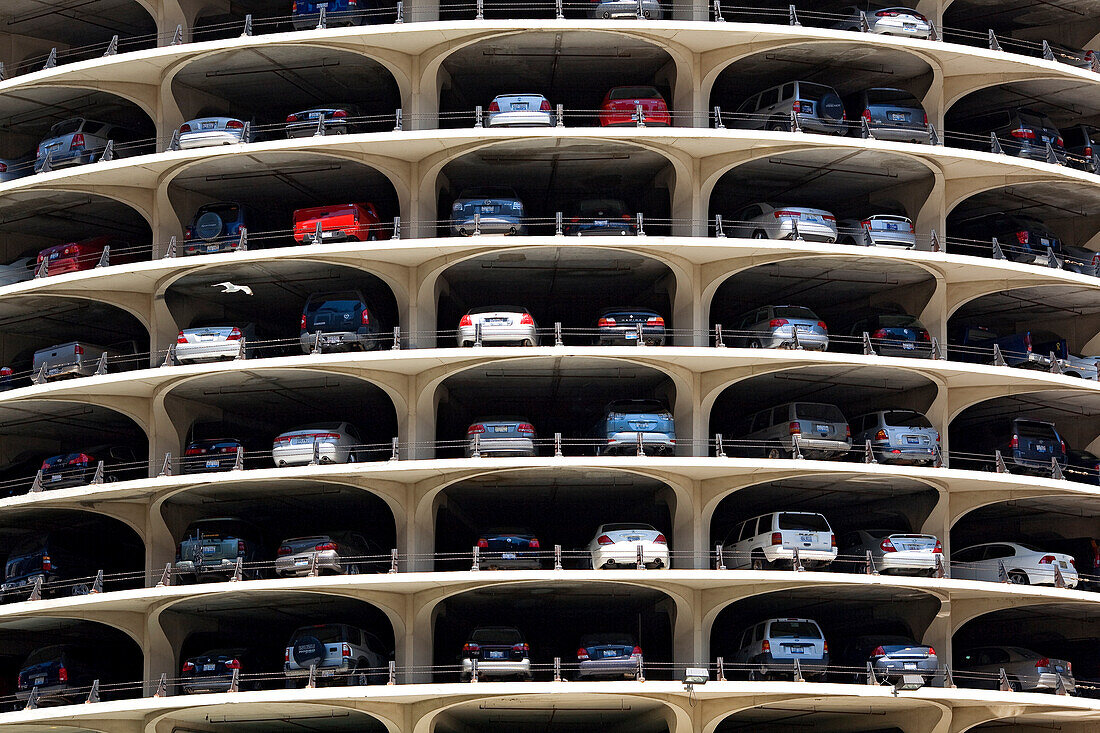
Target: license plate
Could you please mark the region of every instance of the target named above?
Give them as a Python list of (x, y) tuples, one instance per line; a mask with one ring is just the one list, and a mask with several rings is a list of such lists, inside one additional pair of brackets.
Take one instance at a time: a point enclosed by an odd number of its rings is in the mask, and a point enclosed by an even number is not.
[(291, 442), (292, 445), (310, 444), (312, 442), (311, 438), (299, 436), (297, 437), (292, 437)]
[(335, 675), (335, 670), (322, 670), (321, 672), (321, 676), (326, 677), (334, 677)]
[(808, 221), (813, 222), (821, 222), (822, 218), (816, 215), (811, 215), (807, 214), (802, 216)]
[(33, 678), (33, 685), (35, 686), (42, 685), (45, 681), (45, 677), (43, 676), (39, 676), (41, 677), (37, 677)]
[(218, 244), (208, 244), (205, 249), (207, 253), (215, 253), (219, 251), (220, 247)]
[(203, 665), (202, 666), (202, 671), (211, 672), (215, 670), (216, 666), (215, 664), (205, 664)]
[(216, 125), (216, 122), (212, 121), (201, 122), (201, 129), (206, 130), (210, 129), (214, 129)]
[(915, 344), (907, 342), (903, 342), (901, 345), (903, 350), (914, 350), (915, 348)]
[(219, 467), (219, 460), (207, 460), (205, 464), (205, 468), (215, 468)]
[(800, 647), (790, 647), (789, 651), (790, 651), (791, 654), (804, 654), (804, 649)]
[(1059, 563), (1058, 563), (1061, 568), (1066, 568), (1068, 567), (1066, 562), (1064, 561), (1059, 561)]
[(494, 325), (505, 325), (510, 324), (510, 319), (500, 317), (494, 318), (488, 318), (484, 320), (484, 323)]
[(827, 433), (829, 430), (829, 425), (817, 424), (815, 427), (816, 431), (823, 433)]
[(53, 143), (46, 146), (45, 151), (54, 151), (58, 150), (62, 147), (62, 143), (58, 142), (57, 143)]
[(911, 436), (907, 436), (905, 441), (909, 444), (914, 445), (919, 444), (919, 440), (917, 437)]
[(204, 334), (198, 336), (197, 339), (200, 342), (210, 342), (215, 340), (216, 336), (212, 334)]
[(516, 553), (502, 553), (501, 557), (504, 560), (515, 560), (517, 557)]
[(479, 212), (485, 214), (493, 214), (496, 210), (496, 206), (479, 206)]
[(1034, 447), (1036, 451), (1041, 453), (1045, 453), (1047, 451), (1047, 447), (1044, 445), (1038, 445)]
[[(888, 222), (884, 224), (887, 231), (897, 231), (898, 227), (897, 223), (892, 223)], [(895, 119), (892, 115), (891, 119)]]
[(905, 662), (907, 663), (903, 663), (903, 668), (906, 669), (910, 670), (914, 670), (918, 667), (917, 666), (915, 662)]
[(51, 475), (50, 480), (53, 481), (57, 481), (61, 480), (62, 476), (58, 474), (54, 474), (56, 475)]
[(48, 257), (49, 260), (54, 260), (58, 258), (60, 254), (60, 252), (51, 252)]
[(321, 117), (323, 113), (319, 112), (310, 112), (308, 115), (308, 119), (312, 120), (316, 120), (320, 118)]
[(903, 23), (903, 29), (908, 30), (915, 30), (916, 28), (916, 24), (914, 23)]
[(528, 103), (511, 103), (511, 109), (515, 111), (526, 111), (528, 108)]
[(812, 331), (813, 326), (801, 325), (796, 325), (796, 329), (799, 333), (803, 333)]
[(625, 331), (624, 334), (624, 338), (628, 339), (637, 339), (638, 335), (636, 331)]
[(504, 433), (509, 432), (509, 426), (494, 426), (492, 431), (499, 433)]
[(805, 543), (811, 543), (814, 539), (813, 535), (807, 534), (800, 534), (799, 537), (800, 542)]
[(1052, 246), (1051, 240), (1047, 238), (1041, 238), (1041, 244), (1045, 247)]
[(217, 549), (216, 546), (202, 546), (202, 553), (204, 556), (213, 555), (215, 554)]
[(504, 651), (490, 651), (488, 655), (490, 659), (504, 659)]
[(604, 227), (608, 226), (609, 222), (609, 221), (605, 219), (606, 220), (595, 220), (594, 223), (595, 226), (599, 226)]
[(626, 535), (626, 541), (637, 542), (643, 540), (642, 536), (638, 535)]
[(310, 562), (309, 558), (296, 558), (294, 564), (297, 567), (308, 566)]
[(619, 654), (614, 650), (608, 649), (602, 651), (602, 656), (606, 658), (609, 657), (615, 657)]

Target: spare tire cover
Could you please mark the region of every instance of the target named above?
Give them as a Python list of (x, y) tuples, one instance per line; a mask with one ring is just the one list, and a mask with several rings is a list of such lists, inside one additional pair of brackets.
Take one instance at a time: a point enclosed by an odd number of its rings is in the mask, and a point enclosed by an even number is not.
[(825, 94), (821, 99), (820, 103), (821, 107), (821, 116), (835, 120), (840, 120), (844, 114), (844, 107), (842, 102), (838, 95), (830, 92)]
[(197, 218), (194, 229), (197, 235), (204, 240), (211, 240), (216, 238), (223, 233), (223, 222), (220, 216), (215, 212), (211, 211), (207, 211)]
[(306, 667), (317, 663), (321, 661), (325, 654), (325, 647), (316, 637), (308, 636), (303, 636), (296, 641), (292, 651), (294, 660), (299, 666)]

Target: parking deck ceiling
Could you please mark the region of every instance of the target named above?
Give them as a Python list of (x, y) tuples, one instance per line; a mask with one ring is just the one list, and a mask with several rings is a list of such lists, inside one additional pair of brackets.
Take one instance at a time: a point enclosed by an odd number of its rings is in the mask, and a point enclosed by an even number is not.
[(1100, 394), (1093, 392), (1078, 392), (1067, 390), (1061, 390), (1010, 397), (1000, 398), (983, 402), (966, 410), (955, 422), (980, 422), (992, 417), (1009, 415), (1058, 423), (1058, 421), (1071, 421), (1075, 418), (1094, 418), (1100, 415)]
[(0, 301), (0, 333), (11, 334), (21, 337), (40, 337), (48, 340), (46, 344), (58, 344), (78, 339), (84, 342), (107, 346), (128, 339), (139, 340), (144, 347), (145, 336), (143, 329), (133, 316), (117, 308), (91, 300), (67, 299), (46, 296), (9, 297)]
[(945, 24), (949, 26), (983, 29), (990, 27), (1011, 29), (1043, 26), (1095, 19), (1100, 13), (1100, 4), (1095, 0), (954, 0), (945, 13)]
[(146, 115), (135, 105), (117, 96), (105, 92), (89, 91), (60, 87), (38, 87), (0, 95), (0, 131), (7, 133), (17, 131), (20, 135), (44, 137), (51, 126), (60, 121), (78, 116), (103, 122), (118, 124), (143, 136), (152, 136), (152, 126)]
[(1025, 321), (1041, 324), (1044, 319), (1090, 316), (1100, 313), (1100, 303), (1097, 299), (1095, 289), (1087, 286), (1066, 285), (1062, 286), (1045, 286), (1007, 290), (970, 301), (953, 314), (952, 321), (960, 323), (1013, 323)]
[[(149, 228), (140, 215), (125, 205), (103, 197), (88, 194), (57, 191), (9, 193), (0, 198), (0, 233), (32, 235), (54, 239), (60, 243), (81, 240), (91, 233), (116, 234), (137, 244), (148, 242)], [(11, 257), (17, 256), (18, 252), (11, 252)]]
[(66, 45), (81, 46), (100, 41), (108, 41), (114, 33), (124, 37), (155, 33), (154, 21), (140, 3), (133, 0), (71, 0), (59, 2), (52, 0), (1, 0), (0, 11), (4, 31), (32, 37), (50, 39)]
[(75, 449), (112, 442), (129, 443), (142, 432), (132, 421), (118, 413), (96, 406), (62, 402), (28, 400), (15, 403), (8, 403), (0, 408), (0, 436), (62, 441)]
[(601, 695), (581, 702), (562, 702), (551, 700), (525, 700), (521, 698), (495, 699), (454, 707), (438, 717), (436, 729), (441, 733), (464, 733), (475, 730), (487, 733), (511, 733), (517, 730), (536, 730), (542, 733), (579, 733), (583, 731), (601, 731), (628, 730), (634, 733), (664, 733), (669, 729), (659, 712), (663, 705), (658, 701), (632, 696), (628, 698)]
[(1100, 91), (1095, 84), (1084, 81), (1049, 79), (1010, 83), (984, 89), (967, 96), (953, 107), (947, 115), (947, 129), (952, 129), (954, 120), (1001, 109), (1021, 107), (1043, 111), (1059, 126), (1085, 122), (1095, 122), (1100, 113)]
[(1095, 202), (1086, 186), (1070, 182), (1047, 182), (1041, 184), (1010, 186), (978, 194), (960, 203), (949, 215), (949, 220), (958, 220), (1001, 211), (1023, 214), (1051, 223), (1067, 219), (1094, 215), (1096, 211)]

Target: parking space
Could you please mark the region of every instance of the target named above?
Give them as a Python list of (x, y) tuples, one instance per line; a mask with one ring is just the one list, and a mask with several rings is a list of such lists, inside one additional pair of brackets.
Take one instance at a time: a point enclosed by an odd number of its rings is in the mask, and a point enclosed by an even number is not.
[(651, 525), (666, 535), (671, 553), (675, 553), (677, 539), (671, 531), (676, 502), (671, 489), (661, 482), (623, 472), (558, 470), (551, 472), (534, 472), (495, 474), (458, 483), (441, 492), (435, 503), (435, 545), (437, 570), (469, 570), (472, 547), (496, 530), (517, 530), (534, 536), (539, 542), (538, 555), (530, 568), (552, 569), (554, 546), (561, 545), (563, 566), (571, 568), (587, 567), (590, 557), (589, 544), (596, 539), (601, 524), (635, 522)]
[(631, 730), (637, 733), (668, 733), (669, 727), (665, 719), (672, 714), (660, 702), (632, 697), (602, 695), (595, 700), (577, 697), (570, 701), (559, 701), (556, 695), (553, 702), (537, 699), (492, 699), (452, 707), (437, 717), (435, 730), (441, 733), (459, 733), (470, 730), (484, 731), (488, 733), (506, 733), (520, 729), (535, 729), (549, 733), (575, 733), (579, 731), (615, 729)]

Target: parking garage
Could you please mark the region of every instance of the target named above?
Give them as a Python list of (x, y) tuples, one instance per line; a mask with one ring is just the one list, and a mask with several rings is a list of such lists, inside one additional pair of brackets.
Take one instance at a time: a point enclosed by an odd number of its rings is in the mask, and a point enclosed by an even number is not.
[(1083, 48), (1100, 32), (1100, 25), (1094, 22), (1093, 7), (1088, 0), (1064, 0), (1057, 3), (1033, 3), (1026, 0), (1011, 0), (1007, 3), (996, 0), (956, 0), (944, 8), (943, 19), (946, 40), (984, 46), (988, 30), (993, 29), (998, 37), (1007, 41), (1013, 39), (1028, 42), (1029, 46), (1005, 44), (1010, 50), (1037, 55), (1043, 39), (1056, 40)]

